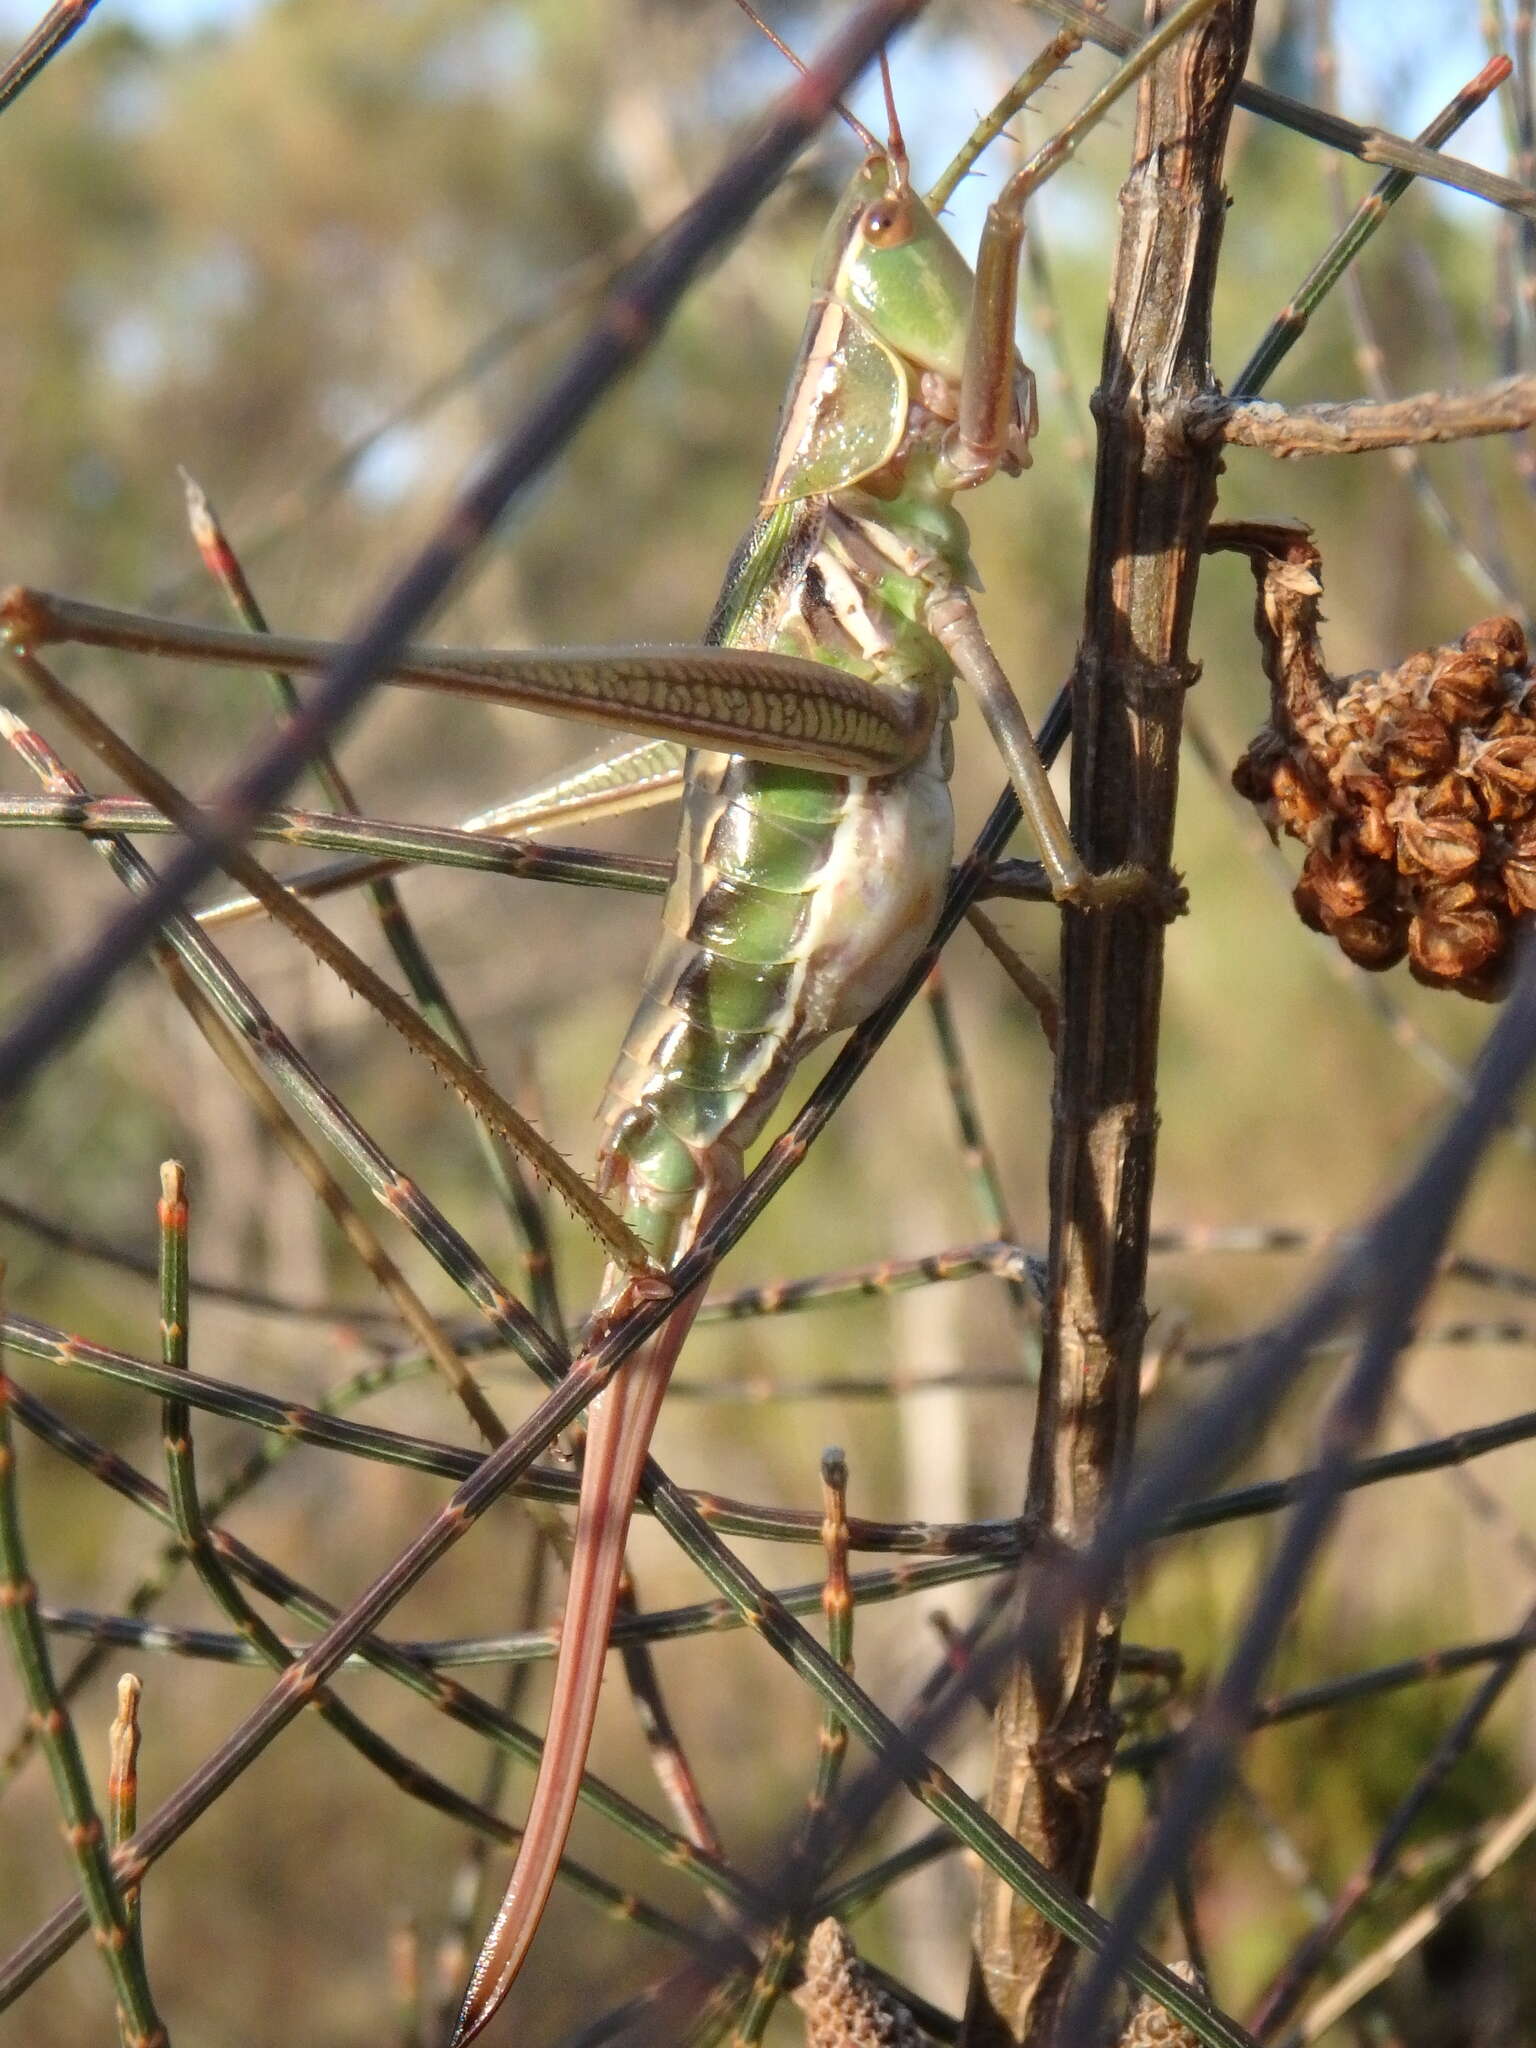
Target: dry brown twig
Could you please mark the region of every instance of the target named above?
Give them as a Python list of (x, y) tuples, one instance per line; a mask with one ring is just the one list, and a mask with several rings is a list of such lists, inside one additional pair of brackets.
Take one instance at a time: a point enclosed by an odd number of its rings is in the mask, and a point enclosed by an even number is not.
[(1258, 450), (1282, 459), (1369, 452), (1450, 442), (1519, 431), (1536, 423), (1536, 375), (1516, 375), (1462, 394), (1424, 392), (1385, 402), (1363, 400), (1287, 407), (1259, 400), (1239, 402), (1211, 392), (1194, 399), (1185, 413), (1185, 427), (1196, 444), (1213, 440)]

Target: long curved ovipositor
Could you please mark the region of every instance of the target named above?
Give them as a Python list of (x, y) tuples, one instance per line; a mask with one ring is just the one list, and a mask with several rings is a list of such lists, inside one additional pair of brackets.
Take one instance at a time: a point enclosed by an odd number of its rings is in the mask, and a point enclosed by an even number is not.
[(560, 1655), (550, 1713), (550, 1735), (507, 1892), (477, 1960), (453, 2034), (454, 2048), (473, 2039), (497, 2010), (523, 1964), (543, 1914), (569, 1832), (595, 1720), (611, 1625), (624, 1565), (624, 1546), (634, 1498), (662, 1399), (697, 1306), (697, 1296), (677, 1309), (593, 1404), (583, 1464), (582, 1483)]

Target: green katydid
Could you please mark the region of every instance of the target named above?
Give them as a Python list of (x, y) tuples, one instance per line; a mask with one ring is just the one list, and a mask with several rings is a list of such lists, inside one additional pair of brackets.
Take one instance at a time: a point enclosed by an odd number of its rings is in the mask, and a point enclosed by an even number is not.
[[(1104, 111), (1215, 0), (1188, 0), (1042, 150), (1009, 180), (989, 211), (974, 276), (928, 205), (912, 191), (899, 139), (872, 147), (836, 210), (816, 262), (813, 301), (756, 521), (734, 556), (704, 646), (539, 655), (413, 650), (394, 680), (583, 717), (687, 749), (678, 865), (642, 997), (604, 1101), (598, 1184), (654, 1261), (639, 1279), (611, 1267), (589, 1341), (611, 1326), (689, 1246), (740, 1178), (743, 1151), (763, 1128), (799, 1058), (824, 1038), (862, 1021), (901, 979), (928, 938), (951, 863), (950, 722), (957, 676), (974, 688), (1029, 819), (1056, 897), (1088, 910), (1127, 904), (1166, 914), (1168, 880), (1129, 870), (1093, 877), (1076, 854), (1019, 705), (978, 621), (959, 493), (1028, 466), (1035, 388), (1012, 339), (1025, 202)], [(664, 1391), (698, 1303), (684, 1299), (593, 1405), (548, 1741), (511, 1884), (471, 1979), (453, 2041), (469, 2042), (499, 2007), (531, 1944), (565, 1844), (594, 1720), (632, 1499)], [(183, 627), (20, 591), (5, 602), (4, 626), (19, 645), (62, 639), (296, 672), (320, 670), (334, 651), (322, 643)], [(668, 779), (672, 757), (629, 747), (639, 783)], [(609, 794), (624, 776), (613, 754), (589, 781)]]

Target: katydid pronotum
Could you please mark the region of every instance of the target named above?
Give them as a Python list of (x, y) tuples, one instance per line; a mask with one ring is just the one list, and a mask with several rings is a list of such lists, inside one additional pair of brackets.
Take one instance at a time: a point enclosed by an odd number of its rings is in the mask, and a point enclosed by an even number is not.
[[(1015, 350), (1013, 326), (1025, 202), (1103, 111), (1213, 0), (1189, 0), (1006, 187), (989, 211), (974, 276), (929, 206), (913, 192), (899, 139), (873, 145), (839, 205), (817, 261), (812, 305), (756, 521), (733, 558), (704, 646), (531, 655), (419, 649), (394, 679), (624, 727), (663, 744), (608, 756), (594, 780), (613, 793), (630, 761), (647, 789), (677, 773), (684, 803), (678, 865), (639, 1008), (608, 1088), (597, 1183), (645, 1251), (645, 1264), (610, 1266), (588, 1344), (664, 1279), (740, 1178), (743, 1151), (763, 1128), (799, 1058), (828, 1035), (858, 1024), (902, 978), (928, 938), (949, 869), (952, 830), (947, 781), (955, 678), (973, 687), (1020, 796), (1056, 897), (1086, 910), (1126, 905), (1163, 916), (1173, 901), (1168, 879), (1133, 871), (1091, 876), (1076, 854), (1017, 701), (976, 617), (959, 493), (1027, 466), (1035, 419), (1034, 383)], [(473, 2039), (502, 2002), (531, 1944), (563, 1850), (591, 1735), (632, 1500), (662, 1397), (697, 1304), (686, 1297), (593, 1405), (548, 1743), (510, 1887), (469, 1984), (454, 2044)], [(301, 673), (322, 669), (334, 651), (321, 643), (183, 627), (20, 591), (6, 602), (4, 629), (21, 648), (63, 639)]]

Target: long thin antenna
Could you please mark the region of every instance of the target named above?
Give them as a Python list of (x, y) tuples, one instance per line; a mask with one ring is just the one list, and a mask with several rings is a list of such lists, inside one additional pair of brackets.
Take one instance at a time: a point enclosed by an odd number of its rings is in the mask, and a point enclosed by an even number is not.
[[(864, 144), (871, 154), (887, 156), (903, 167), (905, 163), (904, 146), (900, 144), (900, 133), (892, 110), (893, 133), (902, 153), (898, 158), (895, 147), (887, 149), (841, 100), (832, 102), (835, 110)], [(775, 32), (749, 0), (737, 0), (737, 5), (772, 44), (803, 76), (808, 67), (794, 50)], [(882, 73), (887, 79), (887, 102), (889, 107), (889, 81), (883, 50), (881, 56)]]
[(886, 152), (897, 173), (900, 184), (905, 187), (908, 178), (909, 162), (905, 141), (896, 106), (887, 54), (882, 47), (879, 59), (882, 84), (886, 108), (889, 138)]

